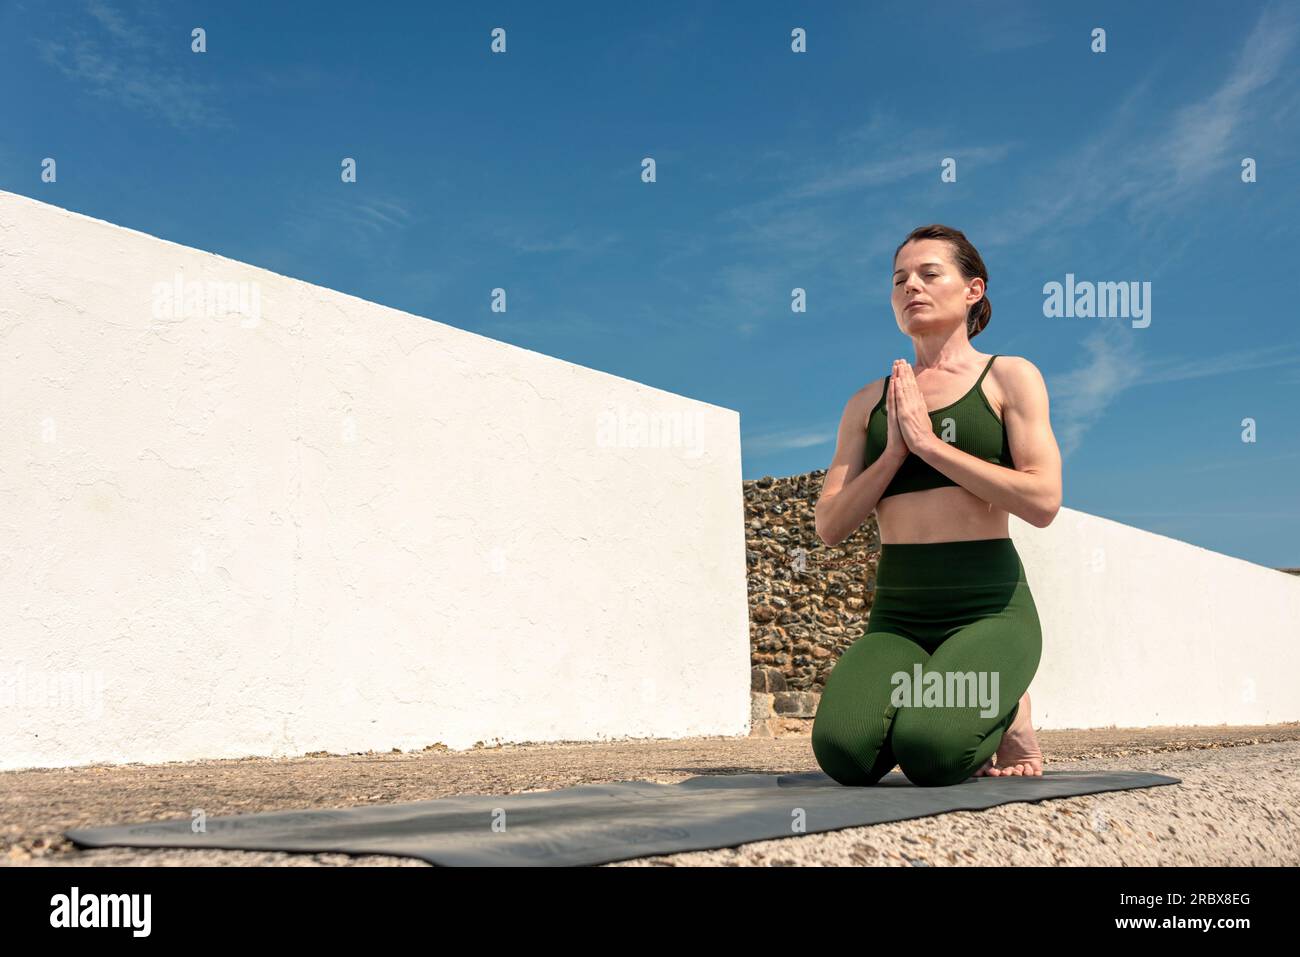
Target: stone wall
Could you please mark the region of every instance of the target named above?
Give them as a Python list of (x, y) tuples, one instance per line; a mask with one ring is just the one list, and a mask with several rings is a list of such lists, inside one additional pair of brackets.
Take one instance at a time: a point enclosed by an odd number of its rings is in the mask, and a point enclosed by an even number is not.
[(749, 593), (753, 707), (751, 735), (768, 736), (808, 733), (826, 677), (844, 650), (864, 632), (869, 614), (879, 552), (879, 535), (874, 512), (852, 536), (833, 549), (822, 544), (815, 531), (814, 508), (824, 481), (825, 469), (788, 477), (765, 477), (744, 482), (746, 552)]

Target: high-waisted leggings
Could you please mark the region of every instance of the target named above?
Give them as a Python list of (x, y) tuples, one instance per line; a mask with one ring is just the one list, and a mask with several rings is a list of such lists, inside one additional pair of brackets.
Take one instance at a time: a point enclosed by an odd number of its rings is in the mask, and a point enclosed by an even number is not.
[(1041, 654), (1041, 626), (1021, 561), (1010, 537), (947, 542), (881, 544), (873, 605), (866, 630), (842, 655), (827, 678), (814, 721), (811, 744), (820, 769), (845, 786), (874, 785), (896, 766), (917, 786), (947, 786), (965, 781), (996, 751), (1038, 667)]

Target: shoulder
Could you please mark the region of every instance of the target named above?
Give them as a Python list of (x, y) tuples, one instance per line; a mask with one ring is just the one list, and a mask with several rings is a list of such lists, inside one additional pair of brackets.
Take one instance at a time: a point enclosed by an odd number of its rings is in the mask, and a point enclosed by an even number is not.
[(1025, 357), (999, 354), (991, 367), (988, 378), (993, 379), (998, 392), (1011, 402), (1022, 401), (1031, 401), (1037, 397), (1046, 395), (1046, 386), (1044, 378), (1036, 365)]
[(888, 376), (882, 376), (861, 387), (854, 395), (853, 399), (863, 412), (873, 409), (884, 396), (884, 388)]
[(998, 355), (988, 375), (1007, 391), (1015, 391), (1023, 389), (1031, 389), (1044, 384), (1043, 373), (1039, 372), (1039, 367), (1021, 355)]
[(884, 398), (884, 387), (888, 377), (882, 376), (860, 387), (847, 400), (843, 411), (846, 418), (857, 418), (864, 415), (874, 409)]
[(883, 390), (884, 376), (862, 386), (849, 396), (842, 411), (841, 421), (844, 425), (850, 423), (860, 427), (864, 422), (866, 417), (875, 407), (884, 394)]

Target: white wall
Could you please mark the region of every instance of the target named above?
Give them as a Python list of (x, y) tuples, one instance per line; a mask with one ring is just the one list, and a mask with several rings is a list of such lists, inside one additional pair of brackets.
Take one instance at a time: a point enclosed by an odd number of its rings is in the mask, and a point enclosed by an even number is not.
[[(425, 745), (747, 734), (750, 668), (738, 414), (0, 191), (0, 768), (421, 748)], [(1047, 530), (1010, 520), (1045, 631), (1043, 660), (1032, 686), (1035, 724), (1044, 728), (1276, 722), (1300, 720), (1300, 578), (1065, 508)], [(155, 314), (157, 283), (170, 284), (182, 279), (248, 283), (242, 314)], [(604, 411), (686, 426), (666, 439), (605, 426)]]
[[(750, 665), (738, 414), (5, 192), (0, 197), (0, 768), (354, 751), (502, 742), (747, 734)], [(242, 314), (207, 316), (182, 296), (180, 315), (155, 315), (157, 284), (171, 284), (182, 281), (246, 282)], [(676, 435), (636, 435), (637, 415), (679, 426)], [(483, 315), (457, 318), (492, 334), (485, 288)]]
[(1049, 729), (1173, 725), (1262, 724), (1300, 720), (1300, 577), (1064, 507), (1050, 526), (1041, 530), (1012, 516), (1010, 529), (1043, 625), (1043, 658), (1029, 690), (1035, 726)]

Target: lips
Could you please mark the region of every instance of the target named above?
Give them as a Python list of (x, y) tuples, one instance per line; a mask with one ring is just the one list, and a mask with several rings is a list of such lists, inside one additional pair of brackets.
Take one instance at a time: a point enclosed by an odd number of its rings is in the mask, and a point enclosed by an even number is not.
[(927, 306), (930, 304), (921, 302), (914, 302), (909, 304), (905, 307), (905, 311), (918, 306)]

